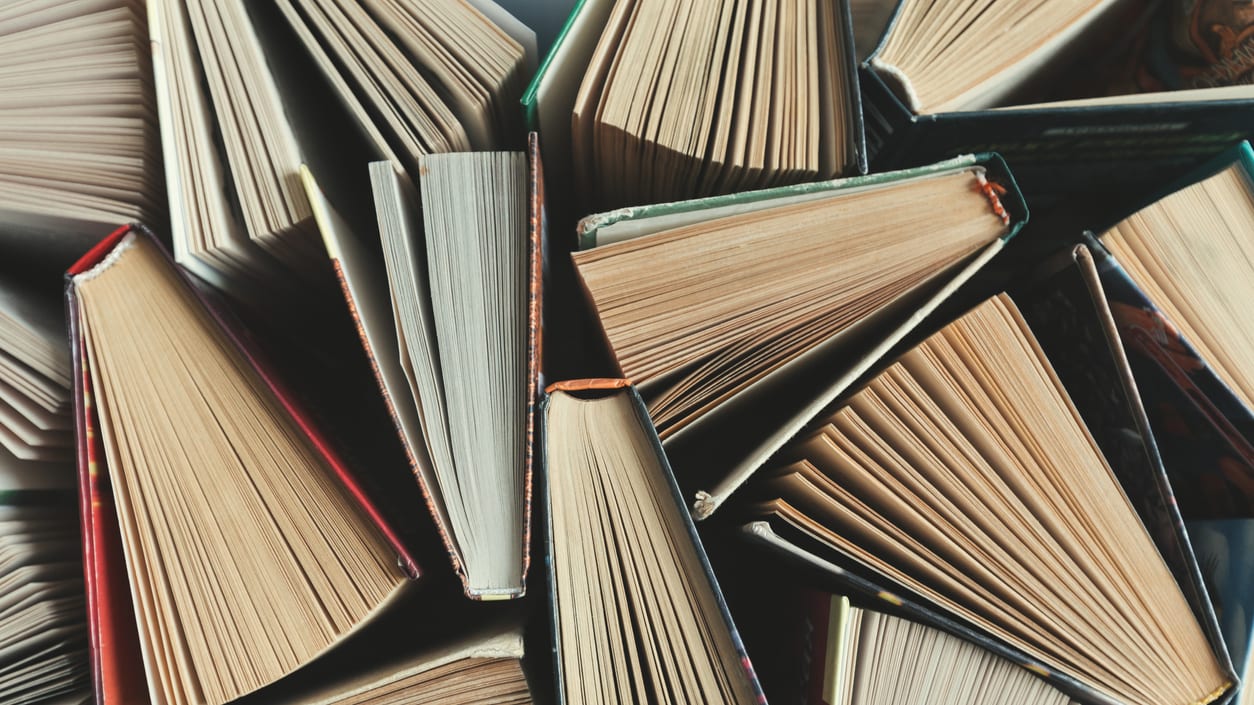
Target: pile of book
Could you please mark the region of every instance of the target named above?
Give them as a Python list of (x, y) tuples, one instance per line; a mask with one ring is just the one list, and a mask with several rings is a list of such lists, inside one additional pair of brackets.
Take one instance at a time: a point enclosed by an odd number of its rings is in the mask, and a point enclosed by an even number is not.
[(1254, 700), (1254, 207), (1254, 10), (1226, 0), (697, 0), (25, 0), (0, 6), (0, 544), (0, 702), (30, 704), (673, 703), (1223, 705)]

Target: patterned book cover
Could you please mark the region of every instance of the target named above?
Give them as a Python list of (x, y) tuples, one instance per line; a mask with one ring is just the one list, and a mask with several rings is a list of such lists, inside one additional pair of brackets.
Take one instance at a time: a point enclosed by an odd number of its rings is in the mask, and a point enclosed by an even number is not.
[(1157, 306), (1149, 300), (1113, 257), (1094, 238), (1090, 239), (1098, 270), (1121, 338), (1173, 488), (1178, 508), (1185, 519), (1200, 518), (1244, 517), (1254, 515), (1254, 414), (1219, 378)]

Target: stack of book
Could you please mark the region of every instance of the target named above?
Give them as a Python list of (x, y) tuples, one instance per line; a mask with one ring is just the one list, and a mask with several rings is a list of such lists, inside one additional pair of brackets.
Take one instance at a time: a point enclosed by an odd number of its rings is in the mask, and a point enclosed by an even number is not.
[(0, 10), (0, 264), (0, 701), (27, 704), (670, 703), (1224, 705), (1254, 700), (1254, 370), (1254, 114), (1254, 10), (1219, 0), (1020, 2), (1009, 0), (545, 0), (23, 0)]

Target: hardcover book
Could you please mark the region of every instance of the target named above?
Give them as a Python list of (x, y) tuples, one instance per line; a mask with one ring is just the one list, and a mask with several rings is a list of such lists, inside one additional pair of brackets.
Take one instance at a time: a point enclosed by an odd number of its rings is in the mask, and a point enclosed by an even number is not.
[[(405, 175), (389, 162), (372, 163), (370, 177), (375, 190), (378, 224), (349, 222), (327, 201), (307, 170), (306, 186), (336, 272), (378, 384), (446, 548), (468, 596), (478, 599), (516, 598), (524, 594), (529, 551), (534, 415), (540, 387), (542, 266), (545, 234), (544, 176), (534, 133), (526, 155), (518, 153), (439, 155), (424, 168), (422, 204)], [(438, 264), (439, 249), (480, 242), (493, 243), (492, 250), (478, 254), (480, 268), (460, 276), (445, 277), (452, 265)], [(479, 167), (482, 160), (483, 179), (453, 188), (434, 177)], [(488, 441), (504, 445), (493, 460), (466, 454), (467, 443), (488, 447)], [(480, 215), (474, 227), (450, 217), (451, 213)], [(493, 437), (475, 440), (481, 424), (491, 424)], [(460, 353), (453, 348), (462, 329), (473, 342), (463, 340)], [(473, 389), (490, 399), (464, 399)]]
[[(572, 220), (594, 209), (681, 199), (867, 171), (849, 10), (844, 2), (754, 4), (734, 1), (678, 5), (654, 2), (615, 3), (610, 0), (579, 0), (522, 98), (528, 128), (542, 134), (553, 193), (579, 193), (584, 204), (569, 215)], [(615, 113), (636, 92), (638, 106), (652, 94), (655, 112)], [(638, 57), (654, 56), (660, 69)]]
[[(952, 12), (924, 12), (925, 1), (902, 0), (880, 43), (860, 71), (868, 146), (875, 170), (913, 166), (964, 153), (996, 150), (1012, 165), (1025, 194), (1036, 206), (1069, 195), (1100, 193), (1121, 199), (1146, 188), (1157, 188), (1252, 133), (1248, 116), (1254, 104), (1254, 92), (1240, 81), (1190, 84), (1177, 67), (1179, 53), (1169, 46), (1174, 37), (1192, 37), (1214, 70), (1236, 58), (1232, 52), (1249, 51), (1223, 37), (1224, 31), (1245, 32), (1246, 22), (1207, 16), (1226, 2), (1116, 2), (1109, 0), (1031, 5), (993, 0), (952, 7)], [(1096, 98), (1052, 100), (1048, 87), (1090, 81), (1142, 59), (1125, 73), (1145, 76), (1167, 65), (1176, 77), (1126, 87), (1112, 77), (1108, 86), (1089, 86), (1085, 92), (1135, 92)], [(912, 43), (943, 34), (954, 38), (949, 44), (919, 47)], [(1194, 9), (1178, 21), (1167, 17), (1179, 5)]]
[(558, 702), (760, 703), (765, 701), (697, 534), (641, 400), (628, 381), (595, 379), (560, 382), (551, 386), (541, 408), (547, 488), (547, 545)]
[(1246, 319), (1242, 303), (1254, 298), (1254, 269), (1249, 234), (1254, 226), (1254, 154), (1246, 142), (1209, 162), (1174, 189), (1089, 240), (1122, 339), (1183, 514), (1188, 519), (1254, 516), (1254, 385), (1249, 378), (1247, 357), (1254, 334)]
[(125, 702), (132, 698), (175, 703), (224, 703), (281, 679), (338, 642), (396, 601), (419, 572), (410, 553), (358, 481), (262, 363), (199, 296), (150, 234), (128, 226), (107, 237), (68, 272), (67, 296), (76, 383), (75, 398), (84, 535), (95, 674), (100, 703)]
[(997, 158), (968, 156), (916, 169), (704, 199), (619, 210), (585, 218), (578, 229), (587, 249), (574, 255), (575, 266), (622, 374), (638, 383), (684, 487), (695, 493), (697, 519), (706, 518), (782, 445), (1004, 247), (1026, 220), (1027, 211), (1004, 164)]
[[(1086, 703), (1167, 702), (1227, 702), (1236, 681), (1196, 562), (1171, 498), (1171, 488), (1154, 445), (1092, 262), (1083, 253), (1041, 287), (1017, 296), (1023, 307), (1021, 315), (1005, 297), (987, 302), (958, 321), (973, 320), (969, 333), (948, 327), (906, 357), (923, 355), (899, 370), (901, 362), (876, 377), (827, 423), (794, 444), (753, 493), (771, 499), (755, 506), (764, 518), (745, 527), (752, 537), (811, 566), (860, 596), (884, 602), (901, 613), (959, 635), (1044, 675), (1061, 690)], [(1056, 466), (1027, 472), (1038, 489), (1048, 487), (1068, 460), (1058, 431), (1071, 423), (1080, 445), (1067, 446), (1090, 467), (1091, 479), (1065, 482), (1109, 495), (1099, 514), (1121, 518), (1084, 540), (1098, 546), (1112, 540), (1122, 546), (1092, 565), (1106, 572), (1137, 568), (1130, 587), (1081, 600), (1038, 594), (1018, 569), (1011, 568), (1017, 597), (1006, 604), (997, 596), (1005, 583), (994, 576), (1002, 562), (990, 554), (955, 593), (941, 587), (956, 545), (985, 555), (967, 542), (992, 540), (1004, 548), (1020, 518), (996, 528), (981, 519), (977, 534), (966, 534), (964, 512), (1002, 512), (976, 498), (999, 483), (993, 475), (969, 486), (976, 495), (959, 501), (943, 489), (948, 480), (938, 480), (936, 501), (914, 506), (919, 490), (895, 490), (896, 501), (870, 488), (856, 490), (866, 503), (853, 511), (870, 523), (853, 529), (840, 517), (850, 511), (838, 488), (849, 481), (847, 467), (892, 468), (892, 457), (915, 458), (910, 467), (924, 468), (940, 457), (956, 478), (974, 468), (1026, 462)], [(1004, 438), (993, 447), (976, 440), (969, 451), (940, 450), (917, 457), (908, 440), (930, 423), (954, 424), (948, 436), (961, 448), (983, 425), (1004, 414), (1018, 417), (1021, 397), (1042, 381), (1071, 408), (1062, 427), (1037, 416), (1028, 427), (1012, 423), (1013, 434), (1048, 434), (1049, 442), (1036, 441), (1038, 448), (1051, 448), (1047, 458)], [(1028, 347), (1046, 376), (1029, 383), (1029, 376), (996, 367), (1016, 348), (1005, 341), (992, 348), (971, 335), (989, 335), (997, 326), (976, 325), (972, 317), (988, 315), (995, 306), (1018, 319), (1016, 336), (1039, 334), (1039, 342)], [(1161, 652), (1157, 639), (1171, 640), (1187, 633), (1200, 657), (1196, 665), (1152, 669), (1194, 684), (1181, 688), (1160, 683), (1145, 690), (1125, 685), (1145, 671), (1140, 658), (1116, 659), (1112, 653)], [(1051, 616), (1054, 626), (1068, 632), (1068, 648), (1095, 649), (1090, 657), (1064, 656), (1030, 637), (1026, 642), (987, 621), (1020, 609)], [(1064, 545), (1077, 517), (1099, 511), (1093, 506), (1075, 503), (1050, 520), (1047, 504), (1030, 503), (1033, 526), (1054, 527), (1035, 537), (1032, 549), (1008, 549), (1012, 555), (1032, 555), (1057, 541)], [(1108, 634), (1081, 636), (1095, 622), (1069, 612), (1092, 599), (1128, 604), (1125, 627), (1107, 626)], [(889, 401), (880, 385), (915, 386), (909, 379), (925, 379), (927, 367), (945, 359), (949, 373), (927, 381), (896, 401)], [(1095, 637), (1099, 642), (1127, 629), (1139, 634), (1159, 634), (1138, 648), (1127, 642), (1115, 650), (1082, 644)], [(901, 431), (888, 431), (881, 417), (911, 419), (922, 399), (941, 406)], [(945, 393), (965, 364), (977, 375), (988, 375), (984, 393), (966, 383)], [(1131, 595), (1159, 583), (1155, 597), (1138, 608), (1130, 607)], [(1002, 399), (997, 412), (979, 410), (978, 397), (988, 392)], [(1168, 613), (1178, 626), (1165, 631), (1142, 631)], [(798, 483), (802, 477), (832, 500), (816, 500)], [(1050, 585), (1080, 585), (1083, 581), (1045, 578), (1045, 593), (1054, 592)], [(867, 419), (868, 428), (860, 433), (848, 423), (854, 413)], [(1062, 552), (1070, 562), (1085, 554), (1073, 547)], [(845, 537), (867, 535), (854, 546), (830, 531)], [(944, 344), (960, 356), (927, 347)], [(1013, 393), (999, 380), (1016, 380)], [(900, 479), (912, 488), (923, 479)], [(958, 399), (969, 411), (953, 412)], [(886, 541), (896, 547), (869, 549)], [(1118, 559), (1136, 551), (1143, 558)], [(1062, 565), (1043, 557), (1042, 565)], [(954, 363), (975, 352), (968, 363)], [(1157, 578), (1144, 571), (1154, 565)], [(798, 524), (797, 513), (810, 517)]]
[(1030, 670), (971, 643), (930, 626), (867, 607), (852, 604), (848, 597), (811, 591), (802, 597), (808, 609), (805, 653), (810, 665), (805, 700), (806, 705), (997, 705), (1004, 702), (1028, 705), (1070, 705), (1073, 701)]

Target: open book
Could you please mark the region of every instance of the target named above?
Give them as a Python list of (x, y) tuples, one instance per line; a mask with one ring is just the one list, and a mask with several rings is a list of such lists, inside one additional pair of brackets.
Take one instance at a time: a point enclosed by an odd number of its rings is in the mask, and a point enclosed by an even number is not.
[(270, 3), (153, 0), (149, 9), (176, 260), (210, 283), (251, 305), (292, 288), (292, 282), (321, 281), (326, 259), (299, 176), (301, 164), (311, 164), (324, 187), (336, 192), (332, 199), (351, 198), (369, 160), (394, 159), (413, 169), (419, 154), (499, 146), (519, 134), (516, 104), (522, 89), (528, 49), (535, 37), (489, 0), (438, 0), (377, 2), (292, 0)]
[(581, 0), (524, 98), (531, 127), (545, 136), (545, 157), (556, 176), (555, 189), (575, 188), (589, 210), (733, 192), (810, 180), (865, 170), (857, 83), (848, 16), (841, 3), (723, 1), (703, 3), (673, 3), (662, 0)]
[[(638, 384), (685, 486), (709, 491), (696, 510), (702, 519), (789, 438), (1000, 248), (1017, 229), (1026, 213), (1002, 164), (968, 157), (914, 170), (611, 212), (586, 218), (579, 227), (587, 249), (573, 255), (575, 266), (623, 375)], [(689, 468), (706, 468), (704, 477), (688, 477)]]
[(1042, 665), (1044, 672), (1087, 700), (1123, 703), (1207, 703), (1223, 696), (1235, 681), (1225, 653), (1211, 640), (1192, 585), (1180, 583), (1127, 495), (1016, 306), (1002, 294), (986, 301), (900, 357), (856, 392), (812, 432), (792, 443), (758, 484), (755, 510), (769, 524), (777, 548), (849, 566), (896, 586)]
[(331, 257), (393, 421), (467, 595), (481, 600), (522, 596), (528, 563), (534, 410), (540, 375), (540, 290), (543, 226), (543, 183), (534, 135), (528, 152), (449, 153), (420, 159), (420, 194), (393, 162), (374, 162), (368, 171), (379, 225), (350, 223), (335, 210), (306, 171), (306, 183)]
[(805, 598), (809, 608), (808, 654), (810, 666), (806, 705), (999, 705), (1006, 702), (1022, 705), (1071, 705), (1072, 700), (1028, 669), (934, 627), (877, 610), (851, 604), (848, 597), (811, 592)]
[(667, 463), (639, 397), (625, 380), (576, 380), (552, 385), (543, 412), (548, 487), (550, 574), (559, 699), (572, 704), (589, 702), (754, 703), (764, 700)]
[(1185, 519), (1254, 517), (1254, 338), (1246, 307), (1254, 297), (1254, 247), (1249, 236), (1254, 227), (1254, 153), (1245, 143), (1217, 157), (1184, 183), (1104, 230), (1093, 244), (1105, 289), (1162, 452)]
[[(147, 693), (153, 702), (222, 704), (275, 682), (336, 644), (398, 597), (418, 573), (413, 559), (352, 474), (293, 402), (203, 302), (150, 235), (124, 227), (104, 241), (70, 270), (67, 293), (76, 366), (81, 475), (89, 500), (84, 502), (85, 555), (93, 604), (106, 608), (92, 613), (102, 698), (135, 687), (133, 668), (144, 666)], [(127, 640), (136, 640), (143, 659), (128, 650)], [(123, 567), (107, 560), (121, 555)]]
[(0, 79), (0, 239), (7, 261), (43, 264), (48, 272), (60, 271), (119, 223), (137, 220), (152, 222), (162, 219), (159, 143), (151, 87), (143, 3), (136, 0), (103, 0), (92, 2), (38, 1), (6, 3), (0, 10), (0, 59), (5, 69)]

